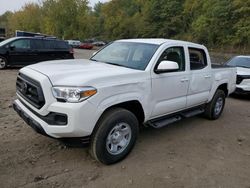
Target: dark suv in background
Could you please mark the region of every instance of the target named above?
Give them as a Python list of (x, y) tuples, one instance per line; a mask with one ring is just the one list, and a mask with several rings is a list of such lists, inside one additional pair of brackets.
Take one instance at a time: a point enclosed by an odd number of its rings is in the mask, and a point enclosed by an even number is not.
[(62, 40), (42, 37), (14, 37), (1, 42), (0, 45), (0, 69), (3, 69), (7, 67), (14, 66), (24, 66), (32, 64), (43, 61), (61, 59), (74, 59), (73, 53), (73, 49), (68, 45), (68, 43)]

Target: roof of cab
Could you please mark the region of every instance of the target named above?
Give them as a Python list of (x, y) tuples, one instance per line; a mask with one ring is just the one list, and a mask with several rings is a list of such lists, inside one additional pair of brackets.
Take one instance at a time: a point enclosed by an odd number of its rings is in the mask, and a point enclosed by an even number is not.
[(151, 44), (160, 45), (164, 43), (176, 43), (178, 42), (180, 44), (195, 45), (195, 46), (199, 45), (200, 46), (204, 46), (202, 45), (190, 42), (178, 40), (165, 39), (161, 38), (140, 38), (138, 39), (127, 39), (117, 40), (117, 42), (130, 42), (145, 43)]

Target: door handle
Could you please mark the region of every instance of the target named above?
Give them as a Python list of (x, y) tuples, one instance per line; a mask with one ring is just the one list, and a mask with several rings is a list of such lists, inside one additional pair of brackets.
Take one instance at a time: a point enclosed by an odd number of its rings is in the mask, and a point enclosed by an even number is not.
[(185, 82), (190, 80), (188, 78), (184, 78), (180, 80), (182, 81), (180, 82)]
[(205, 75), (204, 78), (211, 78), (211, 75)]

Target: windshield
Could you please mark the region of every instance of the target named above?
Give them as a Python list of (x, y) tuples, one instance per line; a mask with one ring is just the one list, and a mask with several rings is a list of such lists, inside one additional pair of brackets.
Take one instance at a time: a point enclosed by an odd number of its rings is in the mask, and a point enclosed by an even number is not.
[(250, 57), (234, 57), (234, 58), (230, 60), (227, 64), (228, 66), (239, 67), (250, 68)]
[(114, 42), (106, 47), (100, 51), (90, 59), (96, 61), (115, 65), (120, 66), (126, 67), (139, 70), (145, 70), (148, 64), (158, 47), (158, 45), (142, 43), (128, 42)]
[(13, 38), (10, 38), (5, 40), (1, 42), (0, 41), (0, 45), (1, 47), (10, 42), (13, 41)]

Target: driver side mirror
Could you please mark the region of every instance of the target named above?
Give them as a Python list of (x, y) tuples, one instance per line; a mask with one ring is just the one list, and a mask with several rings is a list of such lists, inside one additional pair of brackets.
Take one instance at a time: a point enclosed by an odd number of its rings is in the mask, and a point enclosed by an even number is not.
[(171, 61), (161, 61), (156, 70), (155, 69), (155, 73), (160, 74), (160, 73), (171, 72), (179, 70), (179, 66), (177, 62)]

